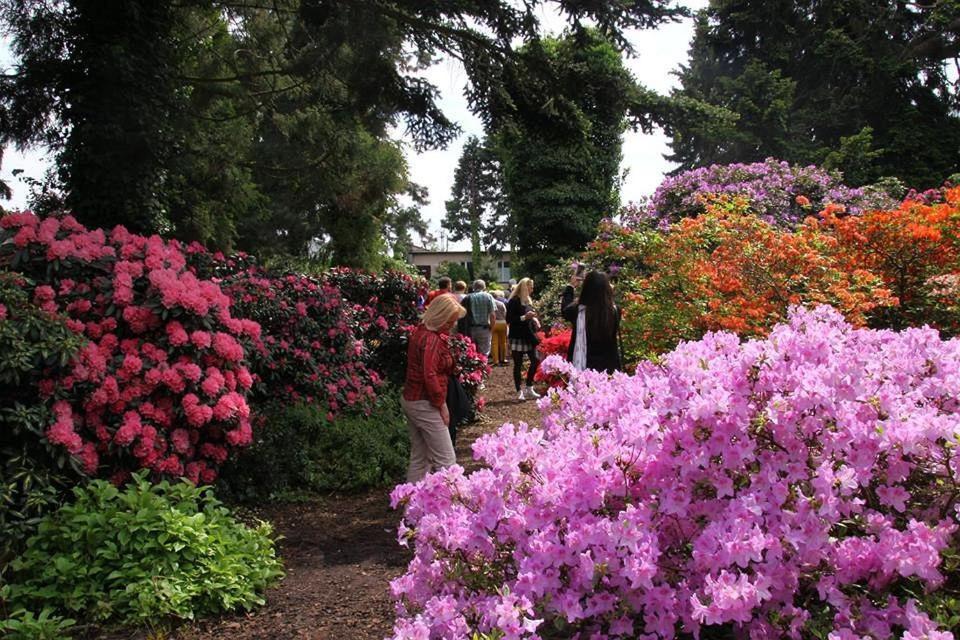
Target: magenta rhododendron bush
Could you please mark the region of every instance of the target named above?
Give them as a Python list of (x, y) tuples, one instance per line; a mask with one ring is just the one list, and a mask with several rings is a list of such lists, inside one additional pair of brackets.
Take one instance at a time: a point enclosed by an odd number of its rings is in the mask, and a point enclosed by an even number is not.
[(665, 355), (659, 364), (641, 363), (634, 376), (576, 372), (552, 359), (571, 379), (570, 386), (541, 400), (545, 429), (508, 425), (474, 443), (474, 454), (488, 466), (465, 476), (460, 466), (435, 473), (417, 485), (400, 485), (391, 498), (405, 510), (399, 538), (416, 549), (407, 573), (391, 583), (399, 612), (394, 638), (463, 638), (477, 632), (491, 638), (716, 638), (945, 639), (954, 637), (938, 620), (957, 591), (957, 491), (960, 478), (960, 341), (942, 341), (934, 330), (912, 329), (899, 333), (852, 328), (829, 306), (809, 311), (792, 310), (788, 323), (775, 327), (767, 338), (741, 343), (733, 333), (711, 334)]
[(257, 374), (258, 382), (253, 389), (253, 397), (259, 406), (271, 402), (290, 403), (300, 401), (326, 406), (329, 421), (345, 409), (370, 411), (381, 376), (363, 363), (365, 343), (355, 335), (351, 323), (353, 315), (336, 287), (313, 278), (297, 275), (275, 276), (256, 266), (222, 279), (220, 285), (232, 301), (234, 313), (255, 320), (261, 327), (262, 337), (248, 350), (252, 369)]
[(244, 342), (259, 340), (260, 328), (256, 322), (231, 316), (230, 300), (216, 283), (198, 278), (188, 268), (180, 243), (135, 235), (119, 227), (110, 232), (88, 230), (70, 217), (41, 219), (27, 212), (0, 217), (0, 258), (5, 265), (27, 277), (33, 301), (45, 310), (65, 316), (69, 327), (89, 340), (71, 364), (68, 375), (43, 379), (40, 393), (51, 400), (55, 419), (46, 432), (47, 439), (79, 459), (88, 474), (108, 473), (120, 478), (130, 471), (144, 467), (165, 475), (210, 483), (231, 449), (249, 444), (252, 439), (250, 412), (246, 397), (254, 379), (245, 365)]

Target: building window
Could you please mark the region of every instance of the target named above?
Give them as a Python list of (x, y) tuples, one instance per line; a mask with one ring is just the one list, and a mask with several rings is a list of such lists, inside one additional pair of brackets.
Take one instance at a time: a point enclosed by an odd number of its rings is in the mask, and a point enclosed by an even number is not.
[(498, 262), (499, 282), (508, 282), (512, 276), (510, 270), (510, 260), (499, 260)]

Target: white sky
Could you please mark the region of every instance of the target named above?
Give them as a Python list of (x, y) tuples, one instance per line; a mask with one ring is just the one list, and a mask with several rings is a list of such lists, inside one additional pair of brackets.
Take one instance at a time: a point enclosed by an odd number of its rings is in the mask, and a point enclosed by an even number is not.
[[(440, 223), (444, 214), (444, 202), (449, 198), (455, 170), (464, 141), (470, 134), (482, 137), (483, 131), (479, 120), (468, 109), (463, 94), (466, 78), (463, 68), (456, 60), (445, 60), (427, 70), (424, 74), (440, 91), (439, 105), (448, 116), (461, 125), (464, 134), (446, 149), (417, 154), (409, 144), (405, 149), (412, 181), (428, 187), (430, 201), (423, 211), (435, 236), (442, 237)], [(637, 31), (628, 34), (636, 56), (626, 60), (626, 64), (640, 84), (665, 94), (677, 84), (672, 74), (686, 59), (689, 42), (692, 35), (692, 21), (686, 20), (679, 23), (665, 25), (656, 30)], [(622, 170), (628, 171), (621, 192), (623, 202), (635, 200), (652, 193), (672, 166), (662, 156), (669, 152), (666, 137), (658, 131), (651, 135), (628, 131), (624, 137)], [(30, 149), (22, 153), (9, 146), (4, 152), (0, 175), (13, 189), (13, 199), (3, 205), (16, 208), (25, 206), (28, 188), (12, 176), (13, 169), (23, 169), (26, 175), (40, 180), (50, 163), (44, 149)], [(557, 34), (564, 26), (560, 17), (544, 13), (541, 18), (546, 31)], [(0, 45), (0, 69), (9, 69), (13, 62), (5, 40)], [(688, 0), (678, 3), (695, 10), (705, 7), (708, 0)], [(449, 248), (466, 248), (467, 242), (449, 243)]]

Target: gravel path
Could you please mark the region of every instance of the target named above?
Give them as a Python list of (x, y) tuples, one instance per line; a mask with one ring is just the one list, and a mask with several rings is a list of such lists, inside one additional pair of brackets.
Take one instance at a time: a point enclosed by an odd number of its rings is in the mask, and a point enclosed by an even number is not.
[[(317, 639), (356, 640), (381, 639), (390, 633), (394, 615), (388, 587), (389, 580), (402, 574), (411, 554), (396, 543), (396, 528), (400, 515), (388, 507), (389, 486), (361, 494), (324, 497), (307, 503), (267, 506), (258, 510), (259, 517), (271, 521), (283, 539), (280, 545), (287, 572), (286, 578), (267, 594), (267, 605), (247, 615), (231, 616), (182, 628), (175, 637), (181, 640)], [(476, 466), (470, 447), (475, 439), (494, 430), (505, 422), (537, 422), (539, 414), (533, 401), (517, 402), (509, 367), (494, 368), (485, 393), (487, 403), (481, 421), (460, 430), (457, 446), (458, 461), (469, 469)]]

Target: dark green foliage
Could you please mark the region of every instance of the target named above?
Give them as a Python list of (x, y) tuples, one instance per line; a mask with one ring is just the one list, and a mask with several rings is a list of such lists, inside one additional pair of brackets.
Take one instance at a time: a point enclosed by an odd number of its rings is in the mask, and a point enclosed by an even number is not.
[(440, 277), (445, 276), (449, 277), (454, 284), (458, 281), (470, 282), (470, 273), (462, 264), (445, 261), (438, 266), (436, 275)]
[(75, 501), (44, 519), (22, 555), (12, 563), (11, 582), (4, 596), (11, 609), (48, 606), (86, 621), (132, 625), (161, 622), (166, 619), (187, 619), (240, 609), (247, 610), (264, 602), (262, 592), (283, 574), (275, 554), (270, 525), (262, 522), (253, 529), (241, 524), (213, 496), (212, 491), (185, 482), (152, 484), (141, 472), (122, 490), (100, 479), (74, 491)]
[(885, 0), (808, 0), (804, 2), (757, 0), (730, 2), (715, 0), (699, 14), (689, 62), (680, 75), (682, 88), (675, 96), (706, 102), (735, 112), (740, 118), (722, 126), (694, 121), (680, 122), (671, 127), (673, 158), (683, 170), (714, 163), (755, 162), (772, 156), (797, 164), (820, 164), (843, 171), (846, 183), (856, 186), (872, 182), (883, 176), (896, 176), (911, 187), (936, 187), (960, 165), (960, 121), (957, 89), (948, 72), (960, 53), (960, 1), (919, 4), (896, 3)]
[(409, 439), (406, 420), (399, 403), (399, 393), (384, 393), (374, 412), (370, 416), (346, 415), (331, 424), (318, 440), (314, 451), (315, 463), (310, 474), (310, 483), (316, 491), (346, 490), (355, 491), (371, 487), (394, 484), (402, 479), (409, 460)]
[(599, 220), (613, 215), (619, 205), (618, 174), (621, 157), (621, 137), (627, 126), (627, 112), (637, 88), (615, 47), (597, 31), (585, 30), (561, 38), (532, 42), (521, 50), (517, 64), (504, 70), (508, 98), (498, 107), (496, 147), (502, 161), (504, 181), (517, 241), (515, 251), (527, 275), (536, 277), (557, 260), (582, 250), (593, 237)]
[(241, 501), (292, 497), (309, 493), (342, 490), (352, 491), (396, 482), (401, 478), (408, 462), (409, 438), (397, 391), (387, 391), (380, 394), (377, 404), (369, 416), (358, 414), (344, 414), (329, 422), (323, 410), (314, 405), (303, 404), (275, 407), (267, 414), (264, 426), (257, 431), (257, 441), (234, 461), (228, 463), (221, 473), (218, 487), (224, 494)]
[(475, 277), (481, 277), (480, 271), (486, 251), (494, 253), (505, 245), (512, 236), (509, 211), (504, 192), (501, 168), (494, 152), (486, 142), (482, 143), (472, 135), (464, 145), (455, 174), (451, 200), (446, 201), (446, 213), (443, 225), (453, 241), (468, 238), (471, 242), (472, 264)]
[(5, 311), (0, 314), (0, 575), (11, 558), (21, 550), (23, 542), (35, 529), (41, 518), (58, 507), (65, 491), (81, 474), (72, 458), (44, 443), (45, 430), (52, 420), (50, 409), (52, 399), (41, 396), (39, 384), (44, 377), (54, 378), (82, 344), (82, 340), (66, 327), (62, 319), (41, 310), (29, 301), (25, 292), (25, 281), (17, 275), (0, 272), (0, 303)]

